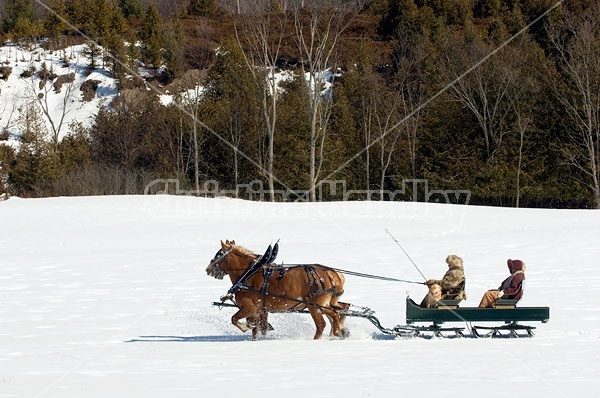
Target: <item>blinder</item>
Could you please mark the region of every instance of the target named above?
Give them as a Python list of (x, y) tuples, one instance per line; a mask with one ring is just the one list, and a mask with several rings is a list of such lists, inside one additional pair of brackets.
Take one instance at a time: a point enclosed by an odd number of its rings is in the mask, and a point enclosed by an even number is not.
[(208, 274), (218, 279), (222, 279), (226, 273), (223, 269), (220, 268), (220, 264), (226, 257), (230, 252), (230, 250), (225, 250), (221, 247), (216, 253), (214, 257), (209, 264), (209, 268), (213, 267)]

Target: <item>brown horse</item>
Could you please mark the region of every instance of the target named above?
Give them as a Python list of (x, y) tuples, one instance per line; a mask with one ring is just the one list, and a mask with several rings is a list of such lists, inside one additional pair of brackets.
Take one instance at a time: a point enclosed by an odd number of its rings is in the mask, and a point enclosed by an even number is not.
[[(244, 332), (252, 329), (254, 339), (258, 336), (259, 331), (264, 335), (267, 329), (267, 312), (282, 312), (293, 309), (307, 309), (315, 323), (316, 328), (315, 339), (320, 338), (326, 325), (323, 314), (327, 315), (332, 327), (331, 334), (340, 337), (347, 335), (347, 331), (342, 332), (341, 321), (339, 311), (347, 309), (349, 304), (338, 302), (340, 296), (343, 292), (344, 276), (331, 269), (320, 265), (308, 265), (289, 267), (278, 267), (271, 264), (266, 265), (246, 280), (242, 288), (234, 292), (236, 305), (240, 308), (232, 317), (232, 324)], [(221, 242), (221, 247), (206, 269), (207, 274), (221, 280), (226, 273), (230, 276), (231, 282), (235, 285), (246, 269), (258, 259), (258, 255), (238, 245), (233, 241)], [(239, 322), (244, 318), (248, 319), (246, 323)]]

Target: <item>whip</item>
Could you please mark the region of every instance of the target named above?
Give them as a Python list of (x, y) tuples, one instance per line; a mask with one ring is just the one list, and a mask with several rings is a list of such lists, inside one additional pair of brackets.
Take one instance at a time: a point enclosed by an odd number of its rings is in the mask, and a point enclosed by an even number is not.
[(391, 237), (398, 246), (404, 253), (424, 279), (424, 280), (428, 280), (427, 279), (412, 259), (408, 254), (403, 248), (398, 241), (391, 233), (387, 228), (385, 228), (385, 232)]

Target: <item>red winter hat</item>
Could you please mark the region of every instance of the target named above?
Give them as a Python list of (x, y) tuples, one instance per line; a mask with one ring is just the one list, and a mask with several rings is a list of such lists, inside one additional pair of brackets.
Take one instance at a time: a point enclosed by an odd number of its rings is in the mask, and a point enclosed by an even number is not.
[(517, 271), (522, 270), (524, 263), (520, 260), (514, 260), (508, 259), (507, 262), (508, 267), (511, 273), (513, 273)]

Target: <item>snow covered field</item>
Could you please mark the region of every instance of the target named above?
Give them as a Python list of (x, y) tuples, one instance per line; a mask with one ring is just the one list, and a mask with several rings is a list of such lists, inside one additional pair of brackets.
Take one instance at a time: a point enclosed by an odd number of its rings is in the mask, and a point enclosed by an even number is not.
[[(259, 203), (237, 200), (163, 196), (53, 198), (29, 200), (13, 198), (0, 204), (0, 397), (369, 397), (396, 396), (491, 397), (600, 397), (600, 309), (596, 303), (600, 281), (600, 211), (510, 209), (416, 203), (345, 202), (341, 203)], [(219, 239), (235, 239), (237, 243), (262, 254), (267, 245), (280, 238), (278, 263), (315, 262), (349, 270), (417, 281), (423, 278), (385, 232), (386, 227), (392, 232), (428, 279), (442, 277), (447, 253), (463, 256), (467, 280), (468, 306), (475, 306), (486, 289), (496, 287), (507, 274), (506, 258), (521, 259), (528, 264), (524, 306), (550, 306), (550, 323), (539, 325), (534, 339), (408, 339), (385, 336), (365, 319), (349, 318), (351, 338), (313, 341), (314, 323), (304, 314), (271, 314), (270, 320), (275, 329), (266, 340), (252, 341), (229, 323), (234, 310), (211, 307), (231, 284), (210, 278), (203, 271), (219, 247)], [(406, 291), (418, 302), (426, 292), (426, 287), (347, 276), (344, 301), (372, 308), (386, 328), (404, 323)]]

